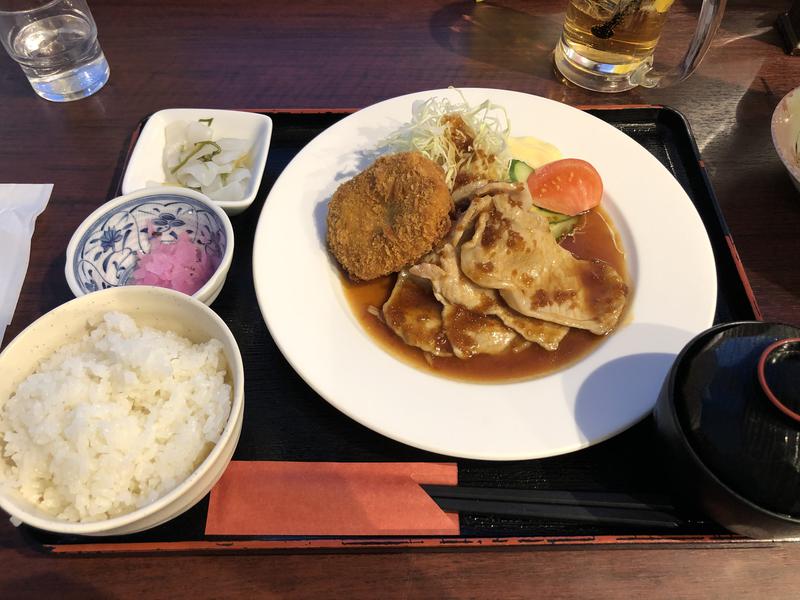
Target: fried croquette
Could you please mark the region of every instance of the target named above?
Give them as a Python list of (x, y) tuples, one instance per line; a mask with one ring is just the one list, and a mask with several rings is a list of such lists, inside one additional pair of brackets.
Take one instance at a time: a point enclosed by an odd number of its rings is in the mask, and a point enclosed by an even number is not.
[(339, 187), (329, 203), (327, 222), (327, 240), (332, 253), (353, 280), (370, 280), (398, 271), (414, 263), (431, 250), (448, 231), (451, 225), (450, 214), (453, 210), (453, 203), (441, 167), (416, 151), (382, 156), (374, 164)]

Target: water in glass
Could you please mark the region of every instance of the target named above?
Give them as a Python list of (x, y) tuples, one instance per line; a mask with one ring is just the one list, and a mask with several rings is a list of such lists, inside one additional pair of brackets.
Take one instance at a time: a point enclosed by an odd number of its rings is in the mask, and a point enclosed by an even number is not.
[(97, 41), (97, 35), (94, 23), (78, 12), (50, 16), (31, 22), (18, 30), (10, 43), (15, 58), (19, 63), (37, 94), (51, 101), (66, 101), (78, 99), (92, 94), (105, 84), (109, 76), (109, 66)]

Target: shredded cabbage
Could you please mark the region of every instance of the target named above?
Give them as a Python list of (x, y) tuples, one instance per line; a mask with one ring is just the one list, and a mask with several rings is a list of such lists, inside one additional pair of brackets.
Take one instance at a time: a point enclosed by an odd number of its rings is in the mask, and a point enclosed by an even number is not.
[[(475, 107), (470, 106), (460, 91), (461, 101), (454, 102), (446, 98), (433, 98), (423, 101), (415, 101), (412, 107), (412, 120), (384, 141), (384, 145), (395, 151), (418, 151), (438, 164), (443, 168), (447, 185), (452, 192), (456, 186), (459, 173), (467, 175), (469, 180), (483, 179), (492, 180), (507, 180), (508, 164), (510, 159), (507, 148), (510, 129), (510, 121), (504, 108), (487, 100)], [(463, 149), (452, 136), (453, 129), (449, 126), (446, 117), (459, 116), (471, 131), (473, 139), (470, 147)]]

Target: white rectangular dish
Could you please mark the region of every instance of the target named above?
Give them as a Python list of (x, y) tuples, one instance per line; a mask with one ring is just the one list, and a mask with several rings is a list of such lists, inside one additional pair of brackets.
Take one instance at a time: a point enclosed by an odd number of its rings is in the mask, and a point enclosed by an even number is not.
[(248, 208), (255, 199), (260, 185), (268, 154), (272, 132), (272, 122), (269, 116), (254, 113), (230, 110), (177, 108), (158, 111), (149, 118), (144, 126), (133, 150), (122, 181), (122, 193), (127, 194), (140, 189), (162, 183), (169, 186), (163, 164), (163, 156), (165, 145), (165, 130), (168, 125), (177, 121), (187, 122), (213, 118), (212, 127), (215, 139), (228, 137), (248, 140), (250, 144), (248, 167), (252, 171), (243, 199), (232, 201), (222, 201), (214, 202), (230, 215), (239, 214)]

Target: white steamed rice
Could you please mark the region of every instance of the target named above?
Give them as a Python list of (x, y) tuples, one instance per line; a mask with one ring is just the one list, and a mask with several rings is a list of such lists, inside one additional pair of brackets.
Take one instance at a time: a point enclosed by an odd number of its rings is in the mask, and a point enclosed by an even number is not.
[(138, 326), (130, 316), (109, 312), (82, 340), (65, 346), (40, 363), (38, 369), (20, 384), (15, 394), (0, 400), (0, 481), (49, 514), (67, 521), (95, 521), (117, 516), (148, 504), (175, 488), (203, 461), (219, 438), (231, 411), (231, 388), (225, 381), (226, 363), (221, 342), (215, 339), (197, 345), (175, 334)]

